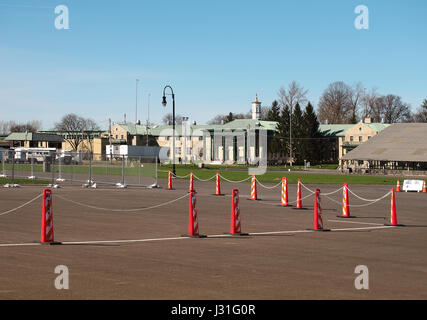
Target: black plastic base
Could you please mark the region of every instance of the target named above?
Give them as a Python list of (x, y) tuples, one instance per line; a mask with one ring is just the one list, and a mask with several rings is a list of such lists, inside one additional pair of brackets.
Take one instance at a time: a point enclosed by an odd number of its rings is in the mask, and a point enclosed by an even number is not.
[(346, 219), (352, 218), (356, 218), (356, 216), (348, 216), (348, 217), (340, 215), (338, 215), (335, 217)]
[(405, 227), (405, 225), (401, 224), (393, 225), (389, 223), (385, 223), (387, 224), (384, 224), (384, 226), (388, 226), (399, 227)]
[(308, 208), (303, 208), (305, 207), (301, 208), (294, 207), (291, 209), (298, 210), (308, 210)]
[(207, 235), (198, 235), (192, 236), (185, 234), (183, 235), (181, 235), (181, 237), (194, 238), (207, 238)]
[(59, 242), (55, 241), (53, 242), (40, 242), (40, 244), (45, 245), (62, 245), (62, 242)]
[(247, 200), (256, 201), (261, 201), (261, 199), (259, 198), (255, 199), (247, 198)]
[(308, 230), (318, 232), (329, 232), (332, 230), (328, 229), (323, 229), (319, 230), (311, 229), (305, 229)]
[(249, 233), (229, 233), (225, 232), (224, 234), (232, 236), (249, 236)]
[(215, 196), (225, 196), (225, 194), (212, 194)]

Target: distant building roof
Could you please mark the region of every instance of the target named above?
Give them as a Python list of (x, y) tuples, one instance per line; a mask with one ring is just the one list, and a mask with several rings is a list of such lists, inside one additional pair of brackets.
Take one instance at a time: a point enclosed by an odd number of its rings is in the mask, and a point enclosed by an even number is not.
[(427, 162), (427, 123), (400, 123), (390, 125), (378, 134), (345, 155), (342, 160), (386, 161), (417, 162)]
[(323, 136), (337, 137), (341, 136), (345, 136), (345, 132), (351, 128), (355, 126), (355, 124), (320, 124), (319, 126), (319, 130)]
[(6, 141), (32, 141), (53, 142), (62, 142), (63, 140), (64, 139), (60, 136), (55, 134), (42, 133), (38, 132), (37, 133), (27, 132), (29, 133), (23, 132), (13, 132), (3, 140)]
[(386, 128), (390, 126), (390, 124), (380, 123), (364, 123), (364, 125), (365, 125), (378, 133), (385, 129)]

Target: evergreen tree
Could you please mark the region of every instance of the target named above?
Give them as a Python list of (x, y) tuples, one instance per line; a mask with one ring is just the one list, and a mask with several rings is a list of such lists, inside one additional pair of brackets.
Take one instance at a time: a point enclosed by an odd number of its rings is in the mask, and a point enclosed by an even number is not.
[(303, 163), (304, 158), (304, 139), (306, 138), (305, 134), (303, 114), (301, 109), (299, 103), (297, 103), (293, 111), (292, 116), (292, 153), (294, 158), (297, 163)]
[(316, 114), (313, 107), (310, 102), (309, 102), (305, 109), (303, 117), (304, 126), (304, 135), (306, 139), (304, 140), (303, 155), (304, 159), (308, 161), (312, 164), (316, 164), (320, 161), (320, 157), (321, 135), (319, 129), (319, 122)]
[(289, 129), (290, 111), (288, 105), (282, 108), (277, 126), (277, 130), (272, 140), (272, 145), (274, 145), (276, 150), (275, 152), (280, 153), (281, 157), (286, 157), (288, 154)]
[(272, 105), (267, 114), (266, 120), (271, 121), (275, 121), (279, 122), (280, 120), (280, 108), (278, 103), (276, 99), (275, 101), (273, 101)]
[(230, 122), (234, 120), (234, 117), (232, 112), (230, 112), (228, 116), (226, 118), (225, 123), (226, 123)]

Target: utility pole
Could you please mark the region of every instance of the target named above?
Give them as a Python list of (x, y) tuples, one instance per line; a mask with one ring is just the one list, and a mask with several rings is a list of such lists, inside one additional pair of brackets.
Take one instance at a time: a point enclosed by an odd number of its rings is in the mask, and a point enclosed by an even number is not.
[(135, 123), (136, 125), (138, 120), (137, 115), (137, 111), (138, 95), (137, 96), (138, 89), (138, 85), (139, 79), (136, 79), (136, 99), (135, 114)]
[(110, 162), (112, 165), (112, 134), (111, 129), (112, 131), (111, 122), (111, 118), (109, 118), (109, 140), (110, 156)]
[(149, 112), (150, 106), (150, 98), (151, 94), (149, 92), (148, 95), (148, 105), (147, 116), (146, 133), (147, 133), (146, 146), (149, 146), (149, 135), (148, 131), (149, 127), (149, 123), (150, 111)]

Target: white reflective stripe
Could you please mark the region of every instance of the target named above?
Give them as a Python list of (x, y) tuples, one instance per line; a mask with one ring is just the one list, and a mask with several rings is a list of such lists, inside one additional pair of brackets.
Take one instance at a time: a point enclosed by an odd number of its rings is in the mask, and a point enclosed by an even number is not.
[(50, 221), (48, 225), (46, 227), (46, 235), (49, 233), (52, 228), (52, 221)]
[(45, 218), (46, 220), (44, 221), (49, 221), (49, 220), (51, 217), (51, 208), (49, 207), (46, 213), (46, 217)]

